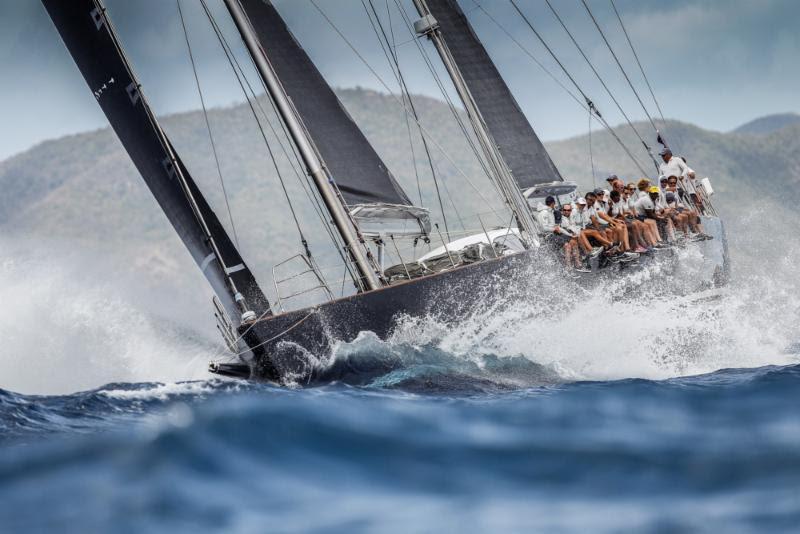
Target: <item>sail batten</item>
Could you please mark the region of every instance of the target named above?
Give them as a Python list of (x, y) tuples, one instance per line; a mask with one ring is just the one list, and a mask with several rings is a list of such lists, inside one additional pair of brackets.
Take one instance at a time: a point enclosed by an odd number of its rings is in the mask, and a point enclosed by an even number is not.
[(245, 12), (264, 51), (314, 144), (349, 208), (369, 204), (411, 205), (411, 201), (344, 107), (302, 47), (294, 37), (273, 5), (268, 0), (240, 0), (240, 5)]
[(520, 188), (524, 190), (538, 184), (564, 180), (507, 86), (456, 0), (425, 0), (426, 6), (437, 22), (451, 54), (459, 69), (490, 133), (502, 157)]
[(126, 59), (100, 0), (41, 0), (97, 101), (143, 179), (193, 258), (204, 274), (234, 323), (240, 321), (241, 307), (237, 303), (237, 291), (243, 297), (248, 309), (258, 314), (269, 313), (269, 305), (252, 274), (159, 125), (146, 100), (140, 85)]

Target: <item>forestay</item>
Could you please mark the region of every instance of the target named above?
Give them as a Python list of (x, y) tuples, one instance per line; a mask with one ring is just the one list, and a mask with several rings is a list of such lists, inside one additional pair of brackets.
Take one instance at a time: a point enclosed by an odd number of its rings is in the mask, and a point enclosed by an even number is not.
[[(240, 0), (240, 4), (246, 13), (264, 51), (272, 66), (342, 195), (346, 204), (362, 227), (371, 218), (414, 219), (414, 233), (427, 232), (429, 227), (427, 210), (414, 206), (369, 142), (350, 116), (309, 57), (294, 37), (273, 5), (265, 0)], [(367, 205), (381, 209), (364, 209)]]
[[(42, 0), (61, 37), (114, 130), (155, 198), (225, 307), (232, 320), (238, 325), (242, 309), (235, 303), (237, 290), (244, 296), (248, 309), (259, 314), (269, 312), (269, 306), (254, 277), (169, 142), (151, 110), (123, 52), (101, 2), (94, 0)], [(223, 265), (217, 259), (212, 240), (221, 258)]]
[(438, 23), (443, 36), (491, 135), (520, 188), (524, 190), (538, 184), (563, 180), (542, 143), (534, 131), (458, 4), (456, 0), (425, 0), (427, 7)]

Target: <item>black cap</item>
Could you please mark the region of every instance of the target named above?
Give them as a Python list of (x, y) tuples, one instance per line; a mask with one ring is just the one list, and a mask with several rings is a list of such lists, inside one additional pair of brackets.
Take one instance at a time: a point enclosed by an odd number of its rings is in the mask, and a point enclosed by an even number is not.
[(667, 202), (675, 202), (676, 200), (675, 194), (671, 192), (667, 192), (665, 196)]
[(546, 197), (545, 202), (546, 205), (551, 205), (549, 204), (555, 203), (555, 199), (552, 195)]
[(597, 188), (592, 192), (596, 195), (601, 197), (605, 195), (605, 193), (603, 189), (601, 188)]
[(618, 179), (617, 175), (615, 174), (610, 174), (606, 179), (607, 182), (612, 182)]

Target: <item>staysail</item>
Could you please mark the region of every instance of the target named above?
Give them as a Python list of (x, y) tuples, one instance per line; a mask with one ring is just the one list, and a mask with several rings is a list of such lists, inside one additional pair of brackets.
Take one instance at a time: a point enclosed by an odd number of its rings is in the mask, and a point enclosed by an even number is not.
[[(151, 110), (124, 54), (100, 0), (42, 0), (61, 37), (114, 130), (155, 198), (223, 304), (232, 321), (238, 325), (243, 308), (259, 314), (269, 313), (269, 305), (254, 277), (174, 150)], [(236, 305), (237, 293), (244, 297), (244, 306)]]
[(424, 0), (427, 7), (438, 23), (443, 36), (460, 71), (505, 162), (508, 166), (520, 188), (524, 190), (541, 183), (563, 180), (542, 143), (534, 131), (458, 4), (456, 0)]
[[(348, 113), (304, 50), (296, 40), (273, 5), (267, 0), (240, 0), (240, 4), (247, 16), (263, 50), (309, 134), (349, 208), (354, 215), (365, 217), (397, 216), (404, 217), (400, 213), (427, 220), (427, 211), (414, 206), (379, 156)], [(400, 210), (392, 210), (392, 205)]]

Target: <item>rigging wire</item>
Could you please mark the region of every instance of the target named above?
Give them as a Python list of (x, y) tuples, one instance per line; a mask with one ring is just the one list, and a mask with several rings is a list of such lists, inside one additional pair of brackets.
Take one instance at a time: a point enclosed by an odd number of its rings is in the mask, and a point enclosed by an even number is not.
[[(423, 145), (437, 197), (437, 200), (441, 211), (446, 233), (449, 239), (450, 233), (441, 193), (439, 179), (427, 140), (419, 124), (419, 117), (410, 92), (405, 81), (400, 65), (390, 7), (389, 0), (385, 0), (385, 4), (392, 41), (390, 48), (406, 97), (414, 117), (420, 139)], [(459, 220), (462, 220), (448, 191), (448, 196)], [(406, 114), (407, 123), (412, 150), (413, 152), (413, 142), (411, 138), (410, 123)], [(421, 190), (418, 176), (417, 185), (421, 196)], [(446, 184), (442, 179), (442, 184), (447, 191)], [(415, 163), (415, 173), (416, 171), (416, 161)]]
[[(475, 139), (469, 132), (451, 97), (445, 87), (428, 54), (425, 50), (416, 34), (410, 19), (398, 0), (394, 0), (398, 10), (401, 14), (407, 29), (412, 36), (418, 51), (436, 84), (464, 138), (471, 150), (483, 172), (500, 198), (504, 196), (497, 183), (491, 179), (492, 174), (488, 167), (482, 151), (475, 144)], [(454, 200), (450, 194), (445, 181), (442, 181), (445, 191), (456, 215), (462, 225), (462, 229), (466, 228), (461, 215)], [(483, 195), (477, 190), (482, 200), (487, 203), (497, 219), (502, 220)], [(475, 188), (465, 175), (456, 167), (472, 187)]]
[[(312, 263), (316, 263), (301, 229), (281, 176), (275, 164), (273, 153), (265, 136), (261, 122), (253, 106), (253, 100), (261, 112), (287, 160), (292, 161), (284, 144), (261, 104), (241, 65), (208, 7), (205, 0), (200, 0), (202, 5), (237, 79), (271, 156), (294, 217), (306, 255)], [(358, 277), (345, 252), (346, 246), (341, 240), (341, 236), (333, 230), (317, 195), (313, 194), (308, 175), (303, 179), (298, 169), (304, 166), (283, 122), (278, 119), (281, 130), (288, 143), (297, 165), (290, 165), (293, 171), (333, 244), (337, 254), (345, 266), (345, 271), (350, 273), (352, 279), (357, 281)], [(267, 98), (271, 105), (273, 114), (277, 115), (277, 110), (271, 98)], [(258, 77), (265, 93), (269, 93), (261, 76)], [(255, 63), (251, 55), (247, 54), (254, 69)], [(244, 88), (245, 84), (249, 90), (252, 100)]]
[(636, 62), (644, 80), (662, 121), (665, 125), (666, 121), (663, 112), (647, 75), (645, 71), (625, 25), (617, 8), (614, 0), (610, 0), (611, 5), (632, 52)]
[(533, 61), (562, 89), (585, 111), (588, 107), (560, 80), (535, 56), (524, 46), (494, 17), (476, 0), (473, 0), (479, 10), (490, 20), (508, 37), (517, 45), (517, 47)]
[[(205, 0), (200, 1), (212, 26), (218, 38), (239, 85), (244, 95), (258, 128), (262, 138), (266, 146), (269, 157), (276, 174), (289, 208), (301, 242), (307, 257), (312, 258), (308, 242), (303, 232), (293, 203), (287, 189), (284, 179), (273, 150), (271, 146), (251, 100), (245, 88), (245, 84), (236, 68), (238, 64), (231, 52), (213, 16), (207, 8)], [(271, 128), (273, 126), (267, 121)]]
[(581, 0), (584, 7), (601, 36), (608, 49), (641, 107), (649, 121), (655, 132), (658, 134), (660, 133), (650, 114), (620, 61), (617, 55), (611, 46), (606, 36), (590, 8), (585, 0)]
[[(375, 18), (375, 24), (364, 0), (362, 2), (373, 29), (396, 78), (400, 89), (402, 98), (408, 102), (414, 121), (419, 122), (419, 118), (416, 108), (409, 92), (399, 63), (399, 59), (394, 45), (395, 41), (394, 31), (391, 22), (391, 11), (389, 7), (389, 0), (386, 0), (386, 8), (391, 36), (391, 43), (372, 0), (368, 0), (372, 13)], [(446, 234), (450, 240), (450, 233), (441, 195), (438, 180), (432, 160), (427, 141), (420, 130), (420, 138), (421, 138), (434, 184)], [(420, 182), (420, 177), (417, 167), (409, 115), (404, 113), (408, 134), (417, 186), (420, 199), (420, 205), (422, 205), (422, 192)], [(378, 28), (381, 30), (379, 35)]]
[[(388, 93), (405, 111), (410, 116), (414, 117), (404, 102), (400, 100), (383, 79), (358, 51), (342, 32), (319, 6), (315, 0), (309, 0), (310, 2), (370, 72)], [(455, 162), (452, 158), (421, 123), (419, 120), (414, 119), (418, 126), (428, 137), (431, 142), (450, 163), (453, 167), (464, 179), (489, 207), (493, 209), (491, 204), (478, 187), (470, 180), (468, 176)]]
[[(469, 132), (453, 101), (445, 87), (429, 56), (417, 37), (411, 21), (402, 7), (399, 0), (394, 0), (408, 31), (414, 37), (414, 43), (419, 53), (426, 65), (448, 107), (472, 152), (475, 156), (483, 172), (487, 178), (491, 178), (491, 173), (485, 161), (481, 151), (475, 144), (475, 141)], [(490, 180), (496, 191), (501, 194), (494, 181)]]
[(213, 136), (203, 92), (201, 87), (191, 44), (181, 5), (181, 0), (176, 0), (177, 8), (187, 47), (195, 82), (199, 97), (208, 134), (213, 156), (217, 171), (234, 239), (237, 249), (239, 248), (239, 243), (236, 229), (222, 172), (215, 141)]
[(534, 34), (576, 89), (584, 99), (589, 110), (595, 115), (598, 120), (612, 136), (643, 175), (648, 176), (646, 172), (639, 161), (627, 146), (621, 139), (617, 133), (608, 123), (593, 102), (583, 90), (552, 49), (533, 25), (529, 19), (519, 7), (514, 0), (509, 0), (528, 27)]
[[(557, 20), (590, 68), (629, 126), (641, 143), (657, 168), (658, 166), (656, 161), (652, 154), (649, 146), (639, 133), (617, 99), (584, 51), (553, 6), (550, 0), (545, 0), (545, 2)], [(514, 0), (510, 0), (517, 10), (521, 11)]]
[(588, 133), (589, 153), (590, 163), (592, 176), (593, 186), (595, 189), (597, 188), (596, 175), (593, 156), (592, 135), (592, 122), (593, 116), (590, 109), (588, 115)]

